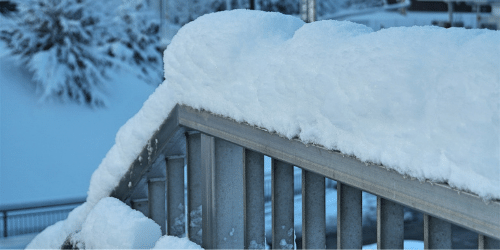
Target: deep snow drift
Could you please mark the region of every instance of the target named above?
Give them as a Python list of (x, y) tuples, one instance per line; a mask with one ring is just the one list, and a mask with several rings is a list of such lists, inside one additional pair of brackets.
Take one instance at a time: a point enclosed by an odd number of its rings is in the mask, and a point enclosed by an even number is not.
[[(108, 196), (155, 131), (177, 103), (199, 108), (274, 131), (289, 138), (297, 136), (306, 143), (314, 143), (355, 156), (364, 161), (375, 162), (422, 180), (445, 181), (457, 188), (474, 192), (486, 199), (500, 197), (499, 141), (500, 75), (500, 32), (485, 30), (446, 29), (431, 27), (392, 28), (375, 32), (365, 26), (347, 22), (327, 21), (305, 24), (299, 19), (281, 14), (241, 10), (206, 15), (184, 26), (173, 39), (164, 55), (166, 80), (145, 103), (142, 109), (121, 128), (116, 137), (116, 142), (92, 176), (86, 206), (92, 207), (101, 199)], [(79, 229), (79, 225), (71, 220), (71, 216), (66, 222), (66, 232)], [(59, 246), (44, 244), (40, 234), (38, 244), (29, 246), (50, 248)], [(89, 209), (80, 209), (76, 218), (85, 217)]]

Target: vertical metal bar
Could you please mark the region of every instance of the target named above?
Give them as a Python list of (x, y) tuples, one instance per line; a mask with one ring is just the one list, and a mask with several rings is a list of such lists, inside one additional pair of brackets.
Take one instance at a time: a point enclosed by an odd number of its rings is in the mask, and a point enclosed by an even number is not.
[(8, 233), (7, 229), (8, 229), (7, 215), (7, 211), (2, 211), (3, 215), (3, 222), (4, 220), (3, 227), (4, 231), (3, 234), (4, 238), (7, 238), (8, 237)]
[(485, 236), (480, 234), (478, 237), (478, 249), (500, 249), (500, 240)]
[(264, 190), (264, 155), (250, 150), (245, 150), (245, 230), (245, 249), (265, 249), (265, 213)]
[(272, 179), (272, 245), (273, 249), (293, 249), (295, 244), (294, 239), (294, 181), (293, 166), (275, 159), (272, 159), (272, 169), (271, 171)]
[(450, 223), (435, 217), (430, 216), (426, 214), (424, 216), (424, 249), (452, 249), (451, 232), (451, 225)]
[(166, 228), (165, 193), (165, 178), (152, 178), (148, 180), (148, 196), (149, 214), (151, 219), (157, 223), (161, 227), (162, 235), (166, 235)]
[(301, 19), (305, 22), (309, 21), (308, 20), (308, 0), (300, 0), (300, 13)]
[(362, 192), (358, 189), (339, 182), (337, 184), (337, 249), (362, 249)]
[(316, 0), (308, 0), (307, 7), (307, 13), (308, 11), (307, 18), (307, 22), (311, 23), (316, 21)]
[(325, 177), (303, 169), (302, 172), (302, 249), (325, 249), (326, 245), (326, 235), (325, 200)]
[(171, 235), (181, 237), (185, 232), (185, 217), (184, 210), (185, 212), (184, 193), (184, 156), (172, 156), (166, 158), (167, 187), (167, 235)]
[(205, 175), (205, 187), (203, 191), (203, 233), (202, 246), (206, 249), (244, 249), (244, 243), (245, 229), (244, 220), (244, 207), (245, 195), (244, 190), (245, 182), (244, 178), (245, 158), (245, 152), (244, 148), (229, 142), (203, 134), (201, 136), (201, 147), (202, 165)]
[(451, 27), (453, 27), (453, 2), (450, 0), (447, 1), (448, 7), (448, 15), (450, 26)]
[(148, 199), (146, 198), (142, 199), (135, 199), (131, 201), (131, 204), (132, 208), (141, 212), (145, 215), (143, 216), (149, 217), (149, 210)]
[(404, 209), (402, 205), (396, 203), (385, 199), (377, 196), (377, 249), (404, 249)]
[(202, 244), (202, 190), (204, 189), (203, 182), (204, 178), (203, 174), (203, 170), (201, 166), (201, 134), (198, 132), (191, 132), (186, 135), (187, 141), (187, 206), (188, 210), (187, 222), (188, 228), (187, 233), (190, 240), (200, 245)]

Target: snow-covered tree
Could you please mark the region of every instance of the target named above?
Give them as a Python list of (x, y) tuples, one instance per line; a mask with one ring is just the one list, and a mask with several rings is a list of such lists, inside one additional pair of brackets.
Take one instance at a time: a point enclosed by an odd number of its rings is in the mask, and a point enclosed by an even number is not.
[(116, 27), (122, 27), (118, 34), (114, 34), (113, 40), (108, 43), (108, 54), (118, 58), (123, 62), (122, 66), (134, 72), (141, 79), (148, 83), (157, 85), (161, 83), (163, 78), (162, 59), (162, 51), (160, 47), (160, 31), (159, 20), (156, 19), (154, 14), (145, 4), (143, 0), (129, 0), (122, 3), (117, 12), (118, 16), (115, 20)]
[(146, 20), (148, 14), (137, 4), (127, 1), (119, 8), (122, 2), (118, 0), (99, 1), (95, 0), (30, 0), (19, 3), (19, 13), (11, 18), (1, 18), (0, 39), (5, 41), (10, 54), (17, 58), (19, 62), (28, 67), (33, 72), (38, 91), (42, 99), (51, 99), (68, 100), (87, 104), (93, 107), (106, 105), (106, 92), (110, 91), (108, 84), (109, 76), (109, 70), (123, 68), (132, 69), (145, 80), (159, 84), (161, 80), (161, 53), (156, 49), (159, 45), (158, 25)]

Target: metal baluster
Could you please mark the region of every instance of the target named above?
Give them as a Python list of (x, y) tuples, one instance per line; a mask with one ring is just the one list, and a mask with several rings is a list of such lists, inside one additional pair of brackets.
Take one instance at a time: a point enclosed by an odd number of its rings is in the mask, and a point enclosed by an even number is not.
[(424, 216), (424, 249), (452, 249), (451, 232), (451, 225), (450, 223), (435, 217), (430, 216), (426, 214)]
[(185, 217), (184, 213), (185, 209), (184, 194), (184, 156), (169, 156), (166, 160), (167, 186), (167, 223), (168, 221), (167, 235), (171, 235), (181, 237), (185, 232)]
[(245, 195), (244, 190), (245, 182), (244, 178), (245, 152), (244, 148), (226, 141), (203, 134), (201, 136), (201, 163), (205, 177), (203, 193), (203, 216), (202, 223), (203, 227), (202, 246), (206, 249), (244, 249), (245, 228), (244, 217), (244, 205)]
[(3, 221), (4, 219), (3, 227), (4, 231), (3, 234), (4, 238), (7, 238), (8, 236), (8, 223), (7, 218), (8, 220), (7, 211), (3, 211), (2, 214), (3, 212)]
[(404, 249), (404, 209), (402, 205), (380, 197), (377, 197), (377, 245), (378, 249)]
[(165, 202), (165, 180), (164, 176), (159, 178), (150, 178), (148, 181), (148, 196), (149, 214), (151, 219), (157, 223), (161, 227), (162, 235), (166, 235), (166, 225)]
[(187, 233), (190, 240), (202, 246), (202, 194), (201, 190), (204, 188), (202, 183), (204, 178), (201, 163), (201, 134), (198, 132), (190, 132), (186, 134), (187, 146), (187, 204), (188, 210), (187, 222), (188, 228)]
[(303, 169), (302, 172), (302, 249), (324, 249), (326, 246), (326, 237), (325, 198), (325, 177), (308, 171)]
[(264, 155), (250, 150), (245, 150), (245, 227), (245, 248), (248, 249), (252, 248), (265, 249), (265, 213), (264, 190)]
[(308, 18), (307, 22), (311, 23), (316, 21), (316, 0), (308, 0), (307, 7), (308, 14)]
[(339, 182), (338, 181), (337, 188), (337, 249), (362, 249), (362, 192), (358, 189)]
[(294, 177), (293, 166), (275, 159), (272, 159), (272, 168), (271, 172), (272, 176), (272, 245), (273, 249), (293, 249), (295, 244), (294, 239)]
[(481, 235), (479, 235), (478, 238), (478, 249), (500, 249), (500, 241), (499, 239), (495, 239), (487, 236)]
[(305, 22), (307, 22), (308, 18), (308, 0), (300, 0), (300, 13), (301, 19)]

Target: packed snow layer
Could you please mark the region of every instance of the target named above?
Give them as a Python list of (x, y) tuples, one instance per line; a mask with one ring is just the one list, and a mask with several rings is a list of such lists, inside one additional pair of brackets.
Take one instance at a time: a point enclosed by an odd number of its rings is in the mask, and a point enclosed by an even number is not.
[(86, 218), (79, 233), (73, 236), (73, 239), (80, 244), (80, 249), (141, 249), (152, 248), (161, 236), (161, 231), (160, 226), (150, 219), (146, 217), (140, 212), (131, 208), (116, 198), (107, 197), (99, 201)]
[(177, 238), (179, 237), (165, 235), (160, 238), (156, 243), (156, 244), (153, 249), (204, 249), (195, 243), (190, 241), (186, 238)]

